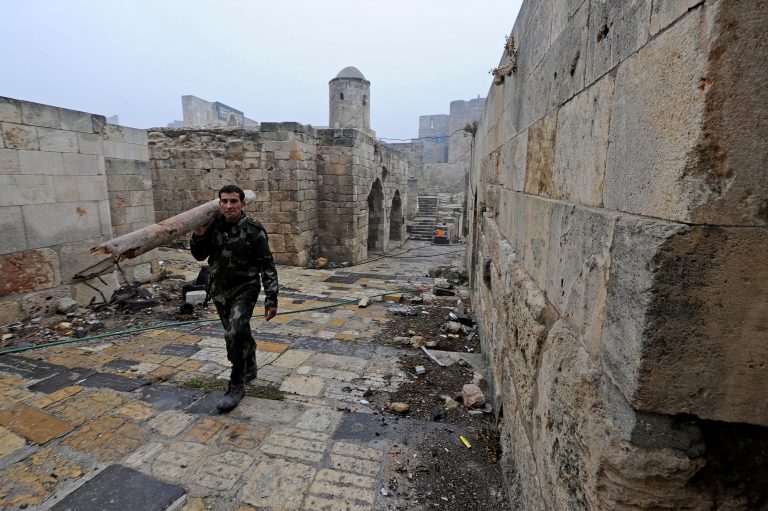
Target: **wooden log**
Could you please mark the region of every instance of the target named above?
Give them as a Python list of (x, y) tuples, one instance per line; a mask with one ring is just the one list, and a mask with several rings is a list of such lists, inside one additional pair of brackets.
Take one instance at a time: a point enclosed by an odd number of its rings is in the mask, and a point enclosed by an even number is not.
[[(91, 249), (92, 254), (106, 254), (122, 258), (133, 258), (171, 241), (176, 238), (192, 231), (197, 228), (206, 224), (220, 214), (219, 199), (214, 199), (206, 203), (169, 218), (158, 223), (150, 225), (127, 234), (111, 239)], [(245, 203), (251, 203), (255, 198), (255, 193), (251, 190), (245, 190)]]

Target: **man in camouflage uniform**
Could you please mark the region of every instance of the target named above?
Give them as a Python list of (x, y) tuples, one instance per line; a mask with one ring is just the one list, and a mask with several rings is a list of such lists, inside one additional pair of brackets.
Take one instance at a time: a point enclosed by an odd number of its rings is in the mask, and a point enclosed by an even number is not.
[(194, 230), (190, 245), (192, 255), (199, 261), (208, 258), (210, 270), (210, 295), (225, 329), (227, 356), (232, 365), (228, 392), (217, 402), (217, 408), (223, 412), (234, 409), (245, 394), (245, 383), (256, 377), (255, 341), (251, 333), (249, 322), (263, 282), (265, 294), (265, 320), (269, 322), (277, 313), (278, 278), (265, 229), (259, 222), (248, 217), (242, 210), (244, 198), (244, 191), (235, 185), (226, 185), (218, 191), (221, 215), (207, 225)]

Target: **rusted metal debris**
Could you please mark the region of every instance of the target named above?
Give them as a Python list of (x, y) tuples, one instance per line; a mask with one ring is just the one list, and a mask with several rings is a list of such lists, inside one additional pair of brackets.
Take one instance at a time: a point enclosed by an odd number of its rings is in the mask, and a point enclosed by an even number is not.
[[(132, 232), (109, 240), (91, 249), (92, 254), (106, 254), (121, 258), (133, 258), (169, 242), (178, 237), (190, 232), (196, 228), (204, 225), (219, 215), (219, 199), (215, 199), (167, 219)], [(251, 190), (245, 190), (245, 203), (251, 203), (255, 198), (255, 193)]]

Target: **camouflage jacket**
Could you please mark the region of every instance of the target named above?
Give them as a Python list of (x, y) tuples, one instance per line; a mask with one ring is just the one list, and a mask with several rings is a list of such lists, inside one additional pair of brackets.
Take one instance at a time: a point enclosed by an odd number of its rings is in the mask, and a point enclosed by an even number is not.
[(219, 216), (208, 228), (202, 236), (193, 235), (190, 244), (192, 254), (199, 262), (208, 258), (210, 269), (211, 296), (214, 301), (225, 303), (232, 301), (236, 298), (257, 300), (262, 281), (264, 287), (266, 308), (277, 307), (278, 283), (277, 272), (269, 246), (267, 233), (261, 223), (248, 217), (243, 211), (240, 219), (236, 224), (228, 226), (223, 216)]

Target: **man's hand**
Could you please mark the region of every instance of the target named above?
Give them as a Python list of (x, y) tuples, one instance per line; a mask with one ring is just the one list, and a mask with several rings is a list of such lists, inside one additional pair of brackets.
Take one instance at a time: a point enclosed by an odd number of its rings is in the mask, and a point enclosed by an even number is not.
[(202, 236), (206, 231), (213, 221), (213, 219), (204, 225), (197, 228), (196, 228), (192, 231), (194, 235), (198, 236)]
[(264, 318), (265, 316), (265, 321), (269, 321), (276, 316), (277, 312), (277, 308), (269, 308), (265, 307), (265, 313)]

